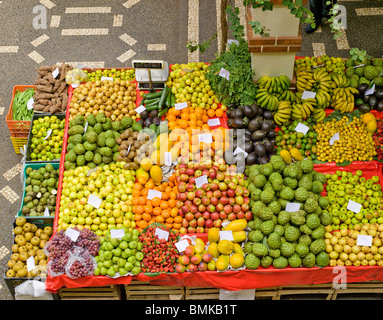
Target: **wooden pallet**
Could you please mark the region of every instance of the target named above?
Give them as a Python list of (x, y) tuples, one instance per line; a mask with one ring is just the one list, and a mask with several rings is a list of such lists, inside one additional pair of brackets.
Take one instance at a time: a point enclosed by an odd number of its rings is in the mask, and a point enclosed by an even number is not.
[(309, 284), (307, 285), (298, 285), (290, 286), (278, 287), (277, 294), (271, 299), (276, 300), (280, 300), (284, 298), (288, 298), (292, 296), (298, 295), (302, 295), (311, 296), (312, 298), (316, 297), (320, 299), (321, 298), (325, 298), (325, 300), (331, 300), (335, 290), (331, 284)]
[(61, 300), (121, 300), (121, 285), (109, 285), (111, 286), (99, 287), (72, 288), (63, 288), (59, 289), (59, 295)]
[(347, 296), (349, 299), (351, 294), (352, 295), (356, 298), (354, 299), (359, 299), (362, 295), (366, 296), (366, 294), (371, 295), (376, 295), (383, 294), (383, 282), (373, 281), (369, 282), (357, 283), (348, 283), (346, 284), (346, 288), (335, 289), (331, 300), (335, 300), (339, 298), (338, 296), (343, 297)]
[(185, 287), (185, 300), (219, 300), (220, 289), (218, 288), (214, 288), (194, 287)]
[(185, 291), (184, 287), (170, 286), (165, 286), (151, 285), (150, 282), (137, 281), (133, 280), (130, 284), (124, 285), (126, 294), (126, 299), (129, 300), (184, 300), (185, 295)]

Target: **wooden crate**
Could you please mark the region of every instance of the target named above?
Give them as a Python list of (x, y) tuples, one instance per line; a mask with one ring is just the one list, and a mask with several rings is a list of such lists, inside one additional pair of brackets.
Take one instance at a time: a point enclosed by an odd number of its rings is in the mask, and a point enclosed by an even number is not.
[(306, 295), (303, 298), (309, 297), (313, 299), (315, 298), (320, 299), (331, 300), (335, 290), (331, 284), (311, 284), (307, 285), (298, 285), (290, 286), (278, 287), (277, 294), (271, 299), (276, 300), (281, 300), (285, 298), (293, 298), (297, 295)]
[(278, 287), (271, 287), (269, 288), (265, 288), (255, 289), (255, 300), (268, 299), (276, 300), (275, 299), (278, 294)]
[(185, 300), (219, 300), (220, 289), (218, 288), (214, 288), (194, 287), (185, 287)]
[(121, 285), (109, 285), (111, 286), (97, 287), (71, 288), (59, 288), (59, 295), (61, 300), (121, 300)]
[(140, 281), (133, 280), (130, 284), (124, 285), (127, 300), (184, 300), (185, 296), (185, 287), (167, 286), (151, 285), (150, 282)]
[(380, 294), (383, 298), (383, 282), (375, 281), (370, 282), (356, 283), (347, 283), (345, 289), (335, 289), (331, 300), (335, 300), (339, 298), (356, 299), (360, 299), (361, 296), (372, 298), (371, 295), (381, 299)]

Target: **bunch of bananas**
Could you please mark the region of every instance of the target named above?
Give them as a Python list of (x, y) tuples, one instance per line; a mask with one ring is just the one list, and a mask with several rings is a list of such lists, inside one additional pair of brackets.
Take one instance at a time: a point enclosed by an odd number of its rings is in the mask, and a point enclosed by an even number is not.
[(312, 71), (304, 68), (299, 68), (296, 72), (297, 84), (297, 89), (299, 92), (308, 91), (316, 92), (320, 90), (328, 92), (335, 87), (330, 74), (326, 72), (324, 68), (318, 68)]
[(342, 88), (344, 87), (340, 88), (336, 88), (334, 91), (333, 90), (331, 107), (338, 111), (338, 110), (343, 113), (352, 112), (355, 106), (355, 102), (354, 95), (358, 93), (358, 89), (351, 87)]
[(287, 76), (283, 75), (281, 75), (277, 77), (272, 77), (265, 75), (258, 79), (257, 83), (259, 87), (260, 88), (265, 89), (270, 93), (280, 93), (284, 90), (288, 90), (290, 86), (291, 81), (290, 80)]
[(279, 101), (275, 94), (271, 93), (269, 93), (267, 89), (258, 89), (257, 93), (255, 98), (258, 105), (259, 106), (264, 109), (271, 110), (269, 111), (274, 111), (278, 109), (278, 105)]
[(324, 109), (329, 107), (331, 102), (331, 95), (325, 90), (319, 89), (316, 93), (315, 97), (317, 101), (317, 107), (320, 109)]
[(283, 75), (276, 77), (272, 77), (265, 75), (258, 79), (257, 83), (259, 88), (255, 98), (257, 103), (260, 107), (271, 111), (275, 111), (278, 109), (279, 101), (282, 100), (288, 100), (293, 99), (294, 93), (289, 91), (291, 81), (287, 76)]
[(350, 86), (350, 79), (344, 74), (332, 74), (332, 80), (336, 86), (332, 93), (332, 103), (329, 105), (334, 109), (343, 113), (352, 112), (355, 106), (355, 101), (354, 94), (358, 94), (359, 92), (357, 89)]
[(282, 93), (277, 96), (278, 100), (281, 101), (286, 101), (295, 102), (296, 100), (296, 96), (294, 92), (290, 90), (284, 90)]
[(292, 119), (295, 120), (308, 119), (306, 118), (310, 117), (311, 113), (315, 112), (317, 104), (317, 100), (313, 98), (306, 98), (308, 99), (301, 100), (294, 103), (292, 103)]
[(289, 120), (290, 120), (291, 115), (292, 111), (292, 106), (290, 101), (284, 100), (286, 101), (279, 101), (278, 108), (276, 112), (274, 114), (274, 120), (277, 125), (281, 125)]
[(317, 123), (319, 123), (323, 122), (326, 116), (326, 114), (325, 110), (321, 108), (316, 108), (314, 112), (312, 112), (311, 116), (313, 120)]

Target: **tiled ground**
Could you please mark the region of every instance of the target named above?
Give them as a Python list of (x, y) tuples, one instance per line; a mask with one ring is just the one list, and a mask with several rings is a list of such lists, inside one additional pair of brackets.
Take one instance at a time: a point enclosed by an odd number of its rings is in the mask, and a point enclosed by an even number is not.
[[(38, 75), (34, 69), (41, 65), (58, 63), (64, 61), (75, 64), (82, 64), (89, 67), (118, 67), (131, 66), (131, 59), (163, 59), (171, 63), (183, 63), (189, 61), (211, 61), (217, 51), (217, 41), (203, 54), (199, 53), (189, 54), (186, 48), (187, 39), (201, 42), (210, 38), (219, 24), (219, 0), (168, 0), (162, 1), (140, 0), (96, 0), (91, 2), (83, 0), (52, 1), (48, 0), (19, 1), (3, 0), (0, 4), (0, 64), (1, 68), (0, 95), (0, 260), (0, 300), (12, 299), (2, 277), (6, 269), (6, 264), (12, 243), (12, 223), (20, 207), (22, 192), (22, 185), (20, 175), (22, 168), (20, 162), (23, 157), (14, 152), (5, 118), (9, 108), (13, 85), (33, 84)], [(382, 56), (382, 1), (366, 0), (338, 1), (347, 8), (348, 27), (342, 38), (336, 41), (332, 38), (328, 25), (324, 24), (318, 31), (311, 35), (304, 35), (302, 49), (299, 55), (318, 55), (325, 54), (343, 57), (347, 56), (349, 48), (356, 47), (367, 50), (370, 55)], [(41, 11), (46, 11), (46, 26), (42, 29), (34, 29), (33, 22), (37, 14), (33, 11), (36, 6)], [(241, 4), (242, 0), (231, 0), (231, 4)], [(241, 21), (244, 21), (244, 10), (241, 9)]]

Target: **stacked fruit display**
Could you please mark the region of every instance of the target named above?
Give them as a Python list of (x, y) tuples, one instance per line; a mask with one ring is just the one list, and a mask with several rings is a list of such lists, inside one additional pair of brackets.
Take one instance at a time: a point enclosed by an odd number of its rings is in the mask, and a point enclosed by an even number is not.
[[(326, 248), (329, 258), (329, 265), (333, 267), (338, 266), (383, 266), (383, 248), (382, 244), (383, 238), (383, 225), (376, 223), (367, 223), (365, 224), (355, 224), (353, 229), (347, 229), (345, 228), (331, 232), (326, 232), (325, 237)], [(362, 242), (359, 237), (363, 237), (367, 238), (369, 242)]]
[(98, 254), (100, 242), (96, 234), (86, 228), (81, 230), (74, 226), (70, 235), (63, 230), (56, 232), (44, 248), (44, 250), (49, 259), (48, 266), (49, 274), (53, 277), (65, 274), (74, 279), (93, 274), (94, 268), (95, 268), (94, 257)]
[(129, 80), (131, 81), (135, 79), (135, 70), (133, 69), (120, 69), (118, 70), (114, 68), (110, 69), (97, 69), (94, 71), (88, 70), (84, 70), (87, 76), (87, 80), (90, 82), (94, 82), (98, 80), (100, 80), (104, 78), (110, 78), (124, 80)]
[[(281, 126), (279, 130), (275, 139), (275, 143), (277, 148), (276, 154), (280, 155), (284, 155), (285, 159), (291, 158), (293, 160), (301, 160), (305, 157), (310, 157), (314, 160), (316, 157), (316, 146), (317, 138), (318, 134), (314, 131), (313, 127), (313, 123), (310, 117), (307, 121), (302, 121), (301, 123), (309, 128), (306, 133), (296, 131), (297, 126), (300, 122), (296, 120), (294, 121), (290, 121), (285, 125)], [(286, 153), (289, 152), (290, 156)]]
[[(47, 257), (44, 251), (44, 247), (48, 242), (53, 230), (51, 226), (41, 226), (28, 221), (26, 217), (16, 217), (14, 224), (14, 232), (15, 238), (11, 250), (11, 256), (7, 263), (8, 270), (6, 272), (6, 277), (15, 277), (19, 278), (24, 277), (46, 277), (47, 273)], [(29, 263), (27, 262), (29, 259), (34, 259), (28, 268)]]
[(372, 161), (374, 156), (376, 156), (376, 152), (372, 136), (376, 129), (376, 122), (374, 115), (367, 113), (361, 118), (353, 117), (351, 122), (345, 115), (339, 120), (333, 119), (333, 120), (315, 124), (314, 129), (317, 134), (316, 153), (318, 160), (332, 162), (341, 163), (345, 161), (350, 161), (350, 162), (359, 160), (364, 161)]
[(135, 179), (135, 171), (123, 169), (123, 163), (118, 163), (114, 164), (98, 166), (97, 169), (92, 170), (86, 166), (64, 171), (58, 221), (58, 230), (65, 230), (76, 226), (80, 229), (87, 228), (92, 230), (99, 236), (104, 234), (112, 227), (119, 227), (134, 228), (135, 224), (133, 219), (132, 206), (132, 201), (133, 197), (132, 192)]
[[(86, 166), (93, 168), (101, 164), (107, 164), (115, 161), (120, 154), (119, 145), (117, 141), (121, 136), (125, 137), (125, 131), (132, 126), (133, 120), (129, 117), (125, 117), (120, 120), (112, 121), (106, 117), (104, 113), (100, 113), (95, 116), (91, 114), (86, 117), (78, 115), (72, 119), (69, 123), (67, 152), (65, 156), (65, 161), (64, 166), (66, 170), (73, 169), (79, 166)], [(133, 146), (133, 150), (137, 149)]]
[(172, 88), (171, 90), (175, 97), (175, 103), (190, 102), (193, 108), (200, 107), (203, 109), (218, 109), (220, 102), (211, 87), (209, 82), (206, 78), (206, 76), (208, 65), (202, 62), (193, 63), (181, 64), (175, 64), (170, 67), (171, 71), (170, 70), (169, 78), (166, 83), (167, 86)]
[(368, 59), (367, 57), (356, 59), (350, 57), (346, 62), (346, 75), (350, 82), (350, 86), (357, 89), (360, 84), (365, 84), (369, 87), (375, 84), (376, 87), (383, 87), (383, 77), (382, 73), (383, 69), (383, 60), (379, 58), (374, 58)]
[(56, 208), (56, 199), (59, 175), (59, 170), (54, 168), (52, 164), (47, 164), (39, 168), (34, 169), (28, 166), (25, 170), (25, 196), (22, 203), (21, 212), (24, 216), (54, 216)]
[[(326, 174), (326, 185), (327, 197), (331, 204), (329, 211), (332, 215), (332, 229), (337, 230), (344, 228), (352, 229), (355, 224), (375, 223), (383, 224), (382, 212), (383, 194), (379, 176), (375, 175), (367, 179), (364, 175), (362, 170), (358, 170), (353, 173), (345, 171), (338, 170), (332, 174)], [(352, 210), (348, 209), (350, 200), (356, 203), (362, 207)]]
[(95, 258), (97, 266), (94, 270), (94, 275), (105, 275), (113, 278), (114, 277), (123, 276), (129, 274), (134, 275), (140, 273), (141, 269), (140, 266), (144, 256), (142, 252), (143, 244), (139, 240), (139, 231), (136, 229), (131, 230), (127, 228), (118, 228), (112, 227), (105, 234), (99, 238), (100, 244), (100, 248), (98, 253)]
[(90, 114), (97, 115), (98, 113), (102, 113), (113, 121), (120, 120), (126, 116), (128, 116), (135, 120), (137, 118), (136, 105), (136, 83), (126, 80), (115, 79), (114, 81), (106, 80), (98, 80), (94, 82), (88, 82), (81, 84), (76, 88), (73, 91), (72, 97), (69, 105), (70, 109), (70, 120), (71, 120), (78, 115), (88, 116)]
[(361, 112), (366, 113), (372, 110), (383, 111), (383, 85), (379, 87), (375, 86), (372, 93), (367, 83), (363, 83), (358, 85), (357, 89), (360, 93), (355, 95), (356, 100), (356, 104)]
[[(227, 123), (229, 128), (233, 128), (233, 140), (232, 151), (228, 149), (225, 153), (225, 161), (229, 164), (233, 164), (237, 163), (237, 166), (240, 166), (240, 157), (245, 160), (241, 162), (250, 165), (268, 162), (271, 155), (275, 153), (275, 143), (274, 139), (276, 135), (275, 128), (275, 124), (273, 121), (273, 113), (270, 111), (262, 108), (255, 104), (250, 106), (240, 106), (228, 110), (227, 115), (228, 118)], [(241, 144), (243, 137), (245, 142)], [(234, 153), (238, 154), (234, 158)], [(239, 149), (241, 152), (237, 153)]]
[(302, 67), (310, 70), (318, 68), (324, 69), (326, 72), (330, 73), (332, 72), (336, 74), (343, 74), (345, 71), (345, 62), (342, 58), (338, 57), (330, 57), (326, 55), (316, 57), (306, 57), (295, 60), (295, 70)]
[(50, 161), (60, 159), (61, 155), (64, 132), (65, 122), (65, 118), (61, 119), (54, 115), (50, 116), (39, 117), (32, 121), (32, 126), (31, 131), (30, 142), (28, 146), (27, 154), (29, 155), (30, 161)]
[(377, 130), (373, 133), (373, 137), (372, 135), (375, 145), (375, 149), (377, 154), (376, 156), (379, 161), (383, 160), (383, 147), (382, 149), (383, 142), (383, 138), (382, 134), (383, 130), (383, 120), (379, 119), (376, 119), (377, 126)]
[(175, 245), (179, 239), (178, 233), (167, 229), (164, 225), (158, 224), (150, 224), (139, 236), (139, 241), (142, 241), (143, 247), (142, 252), (144, 253), (144, 257), (141, 262), (141, 268), (142, 272), (153, 273), (157, 273), (162, 272), (169, 273), (175, 272), (175, 266), (179, 256), (179, 252)]
[[(179, 212), (179, 215), (183, 218), (180, 233), (200, 233), (207, 232), (211, 227), (221, 228), (224, 221), (232, 221), (236, 219), (243, 219), (252, 220), (252, 214), (249, 206), (250, 196), (246, 181), (243, 174), (236, 174), (236, 170), (235, 166), (229, 167), (225, 164), (213, 165), (209, 165), (189, 162), (188, 165), (184, 164), (177, 165), (175, 171), (176, 180), (178, 184), (177, 188), (178, 192), (177, 196)], [(196, 185), (202, 180), (202, 185)]]
[(250, 166), (247, 170), (247, 175), (250, 182), (249, 189), (251, 193), (251, 209), (255, 219), (247, 223), (251, 230), (247, 236), (248, 240), (245, 244), (244, 250), (247, 254), (245, 258), (245, 266), (250, 269), (256, 269), (260, 266), (265, 267), (272, 265), (276, 268), (285, 268), (289, 266), (295, 268), (302, 266), (307, 267), (319, 266), (324, 267), (328, 265), (329, 261), (324, 242), (325, 226), (331, 224), (332, 215), (326, 210), (330, 204), (328, 199), (322, 195), (326, 179), (324, 174), (313, 170), (313, 164), (311, 158), (293, 162), (287, 165), (281, 156), (273, 155), (268, 164)]
[[(206, 249), (206, 244), (202, 239), (197, 237), (193, 242), (190, 238), (186, 238), (189, 244), (182, 250), (180, 252), (175, 269), (176, 273), (182, 273), (186, 271), (191, 272), (211, 270), (215, 270), (215, 262), (212, 256)], [(180, 241), (184, 240), (181, 236)]]

